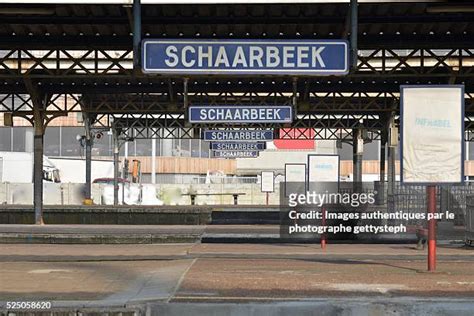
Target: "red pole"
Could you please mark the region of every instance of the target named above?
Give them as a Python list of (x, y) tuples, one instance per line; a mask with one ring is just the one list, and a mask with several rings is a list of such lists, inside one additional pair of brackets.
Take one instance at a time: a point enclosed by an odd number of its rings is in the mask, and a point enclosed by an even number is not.
[(434, 217), (436, 210), (436, 186), (431, 185), (427, 187), (427, 213), (431, 218), (428, 222), (428, 271), (436, 271), (436, 221)]
[[(322, 233), (320, 239), (321, 247), (324, 251), (326, 248), (326, 233)], [(326, 225), (326, 210), (324, 204), (321, 208), (322, 214), (322, 226), (325, 227)]]

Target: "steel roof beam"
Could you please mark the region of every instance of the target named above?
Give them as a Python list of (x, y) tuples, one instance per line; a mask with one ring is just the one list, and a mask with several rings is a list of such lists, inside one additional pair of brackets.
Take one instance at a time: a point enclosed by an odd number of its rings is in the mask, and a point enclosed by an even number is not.
[[(233, 25), (248, 25), (263, 24), (267, 25), (276, 24), (280, 25), (305, 24), (315, 25), (322, 24), (343, 24), (345, 20), (345, 15), (317, 16), (306, 15), (296, 16), (272, 16), (268, 15), (256, 16), (180, 16), (176, 17), (160, 16), (148, 16), (145, 14), (142, 18), (143, 24), (151, 27), (167, 25), (189, 25), (193, 26), (208, 25), (226, 25), (230, 27)], [(127, 15), (119, 16), (50, 16), (21, 16), (21, 18), (14, 16), (2, 15), (1, 24), (20, 25), (82, 25), (93, 26), (128, 25), (129, 21)], [(359, 18), (359, 24), (381, 24), (440, 23), (450, 23), (454, 21), (457, 23), (472, 23), (474, 20), (474, 13), (447, 13), (443, 14), (432, 14), (383, 15), (379, 16), (371, 15), (361, 15)]]
[[(446, 84), (448, 76), (440, 78), (429, 78), (421, 80), (414, 78), (401, 78), (396, 82), (385, 82), (381, 80), (373, 81), (348, 83), (348, 82), (339, 83), (336, 81), (329, 84), (323, 82), (316, 84), (314, 81), (310, 86), (309, 92), (364, 92), (368, 93), (387, 92), (399, 92), (401, 84)], [(44, 91), (51, 93), (107, 93), (111, 94), (116, 93), (165, 93), (169, 91), (168, 86), (162, 85), (158, 82), (128, 85), (124, 84), (116, 85), (112, 83), (106, 85), (102, 83), (96, 85), (90, 82), (86, 85), (78, 84), (71, 85), (70, 81), (61, 83), (58, 82), (53, 84), (44, 84)], [(290, 88), (282, 84), (251, 85), (245, 84), (234, 86), (234, 83), (229, 85), (225, 84), (217, 85), (214, 84), (209, 85), (199, 84), (189, 84), (189, 93), (202, 92), (216, 93), (223, 92), (273, 92), (290, 93)], [(26, 88), (21, 84), (0, 84), (0, 93), (26, 93)], [(468, 78), (471, 80), (465, 81), (465, 91), (470, 93), (474, 92), (474, 82), (473, 78)], [(174, 89), (181, 89), (178, 84)], [(457, 83), (462, 83), (462, 80), (457, 80)], [(303, 85), (298, 88), (303, 89)]]
[[(94, 36), (84, 35), (46, 36), (30, 35), (4, 35), (0, 37), (0, 49), (8, 50), (15, 49), (92, 49), (115, 50), (132, 50), (132, 36), (92, 35)], [(359, 49), (375, 49), (379, 48), (408, 49), (426, 48), (441, 49), (470, 48), (474, 40), (474, 34), (438, 34), (435, 33), (431, 34), (359, 34)], [(276, 39), (336, 39), (336, 36), (321, 36), (307, 35), (303, 34), (299, 36), (289, 34), (276, 37)], [(147, 35), (147, 38), (169, 38), (178, 37), (182, 39), (195, 39), (194, 34), (186, 36), (170, 35), (163, 37), (161, 33), (154, 35)], [(269, 39), (271, 37), (262, 37), (260, 34), (251, 38)], [(228, 35), (212, 37), (215, 38), (229, 38)], [(248, 38), (246, 35), (241, 38)]]

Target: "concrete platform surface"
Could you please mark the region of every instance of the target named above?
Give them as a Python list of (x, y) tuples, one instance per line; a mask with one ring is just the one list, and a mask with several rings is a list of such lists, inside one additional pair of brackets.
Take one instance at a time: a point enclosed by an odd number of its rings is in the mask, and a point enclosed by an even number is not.
[[(428, 250), (418, 250), (414, 244), (366, 244), (362, 245), (344, 244), (328, 244), (326, 250), (322, 250), (319, 244), (212, 244), (190, 243), (169, 243), (167, 244), (146, 244), (136, 245), (122, 244), (118, 245), (104, 244), (74, 244), (70, 245), (64, 244), (0, 244), (0, 262), (25, 261), (119, 261), (142, 260), (159, 260), (217, 258), (276, 259), (316, 259), (320, 260), (347, 259), (365, 260), (372, 259), (411, 260), (425, 260)], [(445, 260), (474, 260), (474, 248), (457, 245), (440, 245), (437, 249), (438, 258)]]
[[(0, 310), (5, 311), (6, 301), (51, 301), (54, 310), (111, 310), (133, 311), (140, 315), (216, 315), (233, 314), (237, 315), (284, 314), (289, 311), (285, 306), (294, 306), (294, 311), (310, 310), (316, 306), (328, 310), (327, 316), (345, 304), (354, 311), (366, 308), (369, 300), (379, 308), (380, 315), (395, 309), (432, 307), (431, 303), (448, 302), (441, 307), (450, 311), (438, 315), (467, 315), (474, 307), (474, 248), (446, 246), (438, 248), (438, 273), (426, 273), (426, 250), (416, 250), (415, 245), (329, 245), (324, 252), (317, 245), (285, 244), (210, 244), (190, 243), (186, 244), (106, 245), (0, 244)], [(396, 308), (392, 300), (399, 300)], [(270, 301), (281, 305), (267, 305)], [(257, 304), (251, 309), (249, 304)], [(424, 305), (419, 302), (431, 302)]]

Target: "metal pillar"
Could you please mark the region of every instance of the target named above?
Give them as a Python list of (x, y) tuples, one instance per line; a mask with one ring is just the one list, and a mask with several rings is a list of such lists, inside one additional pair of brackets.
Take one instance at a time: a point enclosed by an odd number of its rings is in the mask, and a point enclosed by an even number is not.
[(388, 121), (388, 156), (387, 179), (387, 204), (389, 212), (393, 212), (395, 205), (394, 194), (394, 190), (396, 178), (396, 170), (395, 166), (396, 156), (396, 147), (398, 144), (398, 130), (395, 126), (394, 121), (394, 114), (392, 113)]
[(357, 56), (358, 48), (357, 38), (358, 32), (358, 7), (357, 0), (352, 0), (350, 1), (350, 5), (351, 15), (350, 13), (351, 21), (351, 32), (350, 36), (351, 56), (351, 65), (353, 70), (357, 69), (358, 55)]
[(114, 189), (114, 205), (118, 205), (119, 187), (118, 181), (119, 173), (119, 147), (120, 149), (119, 142), (119, 134), (117, 130), (114, 125), (114, 127), (112, 127), (113, 141), (113, 153), (114, 173), (114, 177), (113, 181)]
[(296, 118), (298, 113), (298, 79), (297, 77), (293, 77), (292, 80), (292, 100), (293, 114), (293, 118)]
[(193, 124), (189, 123), (189, 115), (188, 108), (189, 104), (188, 87), (189, 78), (185, 78), (187, 77), (183, 78), (183, 107), (184, 113), (185, 127), (192, 127), (190, 126)]
[(388, 146), (388, 151), (387, 184), (387, 207), (389, 212), (393, 212), (395, 209), (394, 190), (396, 177), (395, 176), (395, 152), (396, 148), (392, 146)]
[(393, 195), (394, 193), (394, 189), (396, 177), (395, 168), (395, 155), (396, 147), (390, 146), (388, 148), (388, 165), (387, 172), (388, 170), (387, 178), (388, 182), (387, 180), (388, 195)]
[(133, 63), (135, 71), (140, 69), (140, 64), (141, 54), (140, 50), (141, 38), (141, 5), (140, 0), (133, 0)]
[(25, 78), (24, 81), (26, 87), (31, 97), (33, 104), (33, 125), (34, 129), (33, 154), (33, 203), (35, 214), (35, 224), (40, 225), (44, 223), (43, 218), (43, 158), (44, 136), (44, 132), (46, 127), (45, 120), (45, 106), (48, 100), (48, 96), (41, 91), (40, 90), (37, 85), (33, 84), (29, 78)]
[(86, 137), (85, 146), (85, 154), (86, 162), (85, 160), (86, 168), (86, 179), (85, 198), (87, 199), (91, 199), (91, 169), (92, 149), (92, 140), (87, 140), (87, 138)]
[(427, 187), (427, 214), (432, 217), (428, 221), (428, 271), (436, 271), (436, 220), (434, 219), (434, 215), (436, 211), (436, 186), (431, 185)]
[(92, 148), (93, 142), (91, 132), (91, 124), (89, 116), (86, 113), (84, 121), (85, 127), (85, 160), (86, 158), (85, 164), (86, 180), (85, 195), (85, 199), (91, 199), (91, 170)]
[(156, 183), (156, 139), (154, 138), (151, 139), (152, 143), (152, 152), (151, 171), (151, 183), (154, 184)]
[(38, 122), (35, 118), (34, 128), (35, 132), (34, 139), (34, 152), (33, 175), (33, 185), (34, 193), (33, 200), (35, 215), (35, 224), (41, 225), (44, 223), (43, 220), (43, 156), (44, 134), (44, 125), (42, 120)]
[(382, 184), (382, 189), (385, 183), (385, 178), (386, 158), (386, 146), (387, 138), (383, 136), (382, 137), (380, 141), (380, 163), (379, 168), (380, 166), (379, 175), (379, 180)]
[(362, 181), (362, 169), (363, 151), (363, 147), (364, 143), (362, 137), (361, 129), (353, 129), (353, 179), (354, 191), (358, 193), (361, 189)]
[(382, 136), (380, 141), (379, 172), (379, 179), (377, 191), (378, 199), (377, 199), (379, 204), (381, 205), (385, 204), (385, 179), (386, 157), (386, 152), (387, 136), (387, 132), (386, 130), (382, 132)]
[(375, 203), (378, 205), (385, 205), (385, 198), (386, 194), (385, 189), (385, 154), (387, 138), (387, 131), (383, 130), (381, 134), (380, 146), (379, 159), (379, 181), (374, 181), (374, 187), (376, 195)]

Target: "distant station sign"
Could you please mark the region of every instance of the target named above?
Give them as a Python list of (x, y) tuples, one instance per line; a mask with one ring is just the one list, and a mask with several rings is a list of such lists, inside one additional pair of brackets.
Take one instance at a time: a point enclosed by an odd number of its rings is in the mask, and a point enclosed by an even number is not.
[(189, 122), (192, 123), (291, 123), (293, 119), (293, 110), (291, 106), (189, 106)]
[(253, 141), (269, 141), (273, 140), (273, 130), (205, 130), (203, 136), (205, 141), (226, 141), (230, 142)]
[(211, 40), (197, 40), (161, 39), (157, 40), (149, 39), (142, 42), (142, 56), (143, 72), (148, 73), (189, 74), (234, 74), (239, 75), (248, 74), (271, 75), (344, 75), (348, 73), (348, 42), (343, 40), (231, 40), (227, 39)]
[(217, 150), (218, 151), (214, 151), (214, 157), (219, 158), (255, 158), (259, 156), (259, 152), (257, 151), (226, 151), (228, 150), (223, 151)]
[(210, 145), (210, 149), (215, 150), (227, 150), (234, 151), (232, 150), (245, 151), (258, 151), (265, 150), (266, 148), (266, 143), (264, 142), (212, 142)]

